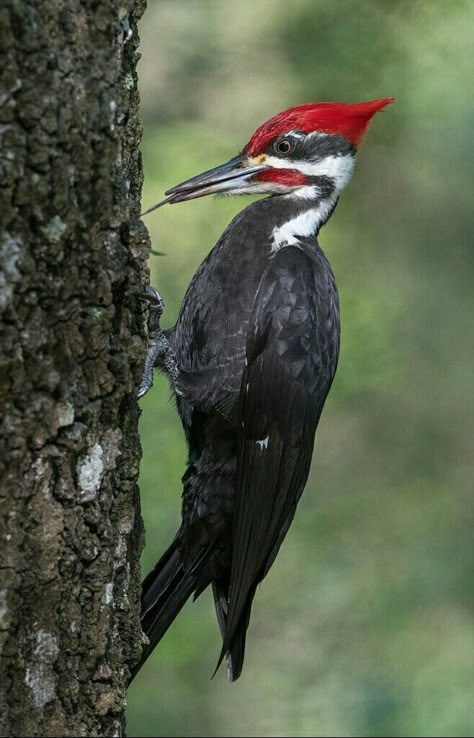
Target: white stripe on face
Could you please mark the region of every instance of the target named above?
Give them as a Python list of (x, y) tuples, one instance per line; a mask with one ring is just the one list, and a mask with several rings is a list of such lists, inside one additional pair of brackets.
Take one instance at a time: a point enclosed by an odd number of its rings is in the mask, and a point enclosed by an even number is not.
[(355, 156), (351, 154), (340, 156), (330, 155), (316, 162), (304, 161), (297, 161), (289, 159), (284, 159), (274, 156), (267, 156), (265, 159), (265, 164), (276, 169), (287, 169), (299, 171), (306, 176), (312, 177), (323, 176), (331, 178), (334, 182), (335, 188), (339, 192), (346, 186), (350, 179), (355, 165)]

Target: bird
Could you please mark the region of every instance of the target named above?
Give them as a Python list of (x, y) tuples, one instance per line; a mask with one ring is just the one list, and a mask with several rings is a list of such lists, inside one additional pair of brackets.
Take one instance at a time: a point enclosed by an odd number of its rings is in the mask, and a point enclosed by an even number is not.
[(195, 273), (185, 295), (175, 327), (163, 331), (159, 325), (164, 303), (157, 289), (148, 286), (142, 296), (148, 303), (149, 343), (139, 397), (152, 387), (155, 367), (168, 376), (188, 446), (187, 466), (182, 479), (182, 521), (173, 541), (143, 582), (141, 622), (147, 645), (130, 675), (133, 679), (192, 594), (195, 598), (211, 586), (222, 643), (216, 671), (225, 657), (230, 682), (238, 679), (242, 672), (249, 621), (256, 590), (272, 566), (292, 522), (310, 471), (316, 429), (336, 372), (340, 345), (340, 314), (337, 286), (328, 260), (318, 243), (317, 235), (335, 209), (339, 196), (351, 178), (359, 145), (375, 113), (394, 101), (393, 97), (358, 103), (323, 102), (299, 105), (279, 113), (258, 127), (240, 153), (225, 163), (168, 189), (165, 199), (145, 212), (216, 193), (264, 195), (237, 214)]

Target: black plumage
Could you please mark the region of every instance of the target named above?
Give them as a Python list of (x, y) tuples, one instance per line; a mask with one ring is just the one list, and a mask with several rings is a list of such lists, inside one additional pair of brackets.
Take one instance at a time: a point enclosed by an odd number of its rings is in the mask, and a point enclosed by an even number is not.
[(231, 681), (238, 678), (242, 670), (247, 629), (256, 588), (272, 565), (289, 528), (309, 474), (316, 428), (336, 370), (339, 351), (339, 311), (337, 291), (331, 268), (316, 240), (319, 229), (329, 218), (351, 176), (358, 145), (374, 114), (393, 101), (392, 97), (363, 103), (310, 103), (281, 112), (259, 127), (242, 151), (230, 161), (171, 188), (161, 205), (177, 203), (216, 192), (268, 194), (272, 196), (250, 205), (234, 219), (196, 273), (188, 289), (175, 328), (163, 332), (158, 325), (163, 301), (151, 287), (156, 303), (150, 325), (150, 345), (139, 396), (151, 388), (154, 365), (169, 375), (189, 448), (187, 468), (183, 478), (182, 523), (173, 542), (143, 584), (142, 625), (149, 640), (135, 675), (187, 600), (212, 585), (216, 611), (223, 642), (219, 664), (226, 655)]
[(196, 273), (185, 296), (176, 326), (166, 333), (180, 369), (176, 398), (189, 448), (188, 466), (183, 478), (182, 524), (173, 543), (143, 584), (143, 628), (150, 641), (139, 668), (190, 595), (199, 592), (212, 583), (217, 615), (223, 639), (222, 655), (228, 653), (230, 678), (237, 679), (242, 669), (246, 632), (256, 587), (269, 570), (290, 525), (309, 472), (317, 424), (336, 370), (339, 348), (339, 312), (337, 291), (329, 263), (313, 237), (299, 238), (296, 244), (274, 249), (272, 230), (308, 209), (309, 205), (275, 197), (253, 203), (235, 218)]

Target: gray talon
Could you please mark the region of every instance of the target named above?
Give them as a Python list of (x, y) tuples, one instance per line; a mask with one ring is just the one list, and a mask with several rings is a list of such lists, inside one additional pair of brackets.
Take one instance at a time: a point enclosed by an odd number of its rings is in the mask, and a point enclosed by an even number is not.
[(160, 320), (163, 313), (164, 306), (164, 302), (158, 290), (148, 285), (139, 296), (139, 299), (149, 305), (148, 328), (150, 336), (156, 332), (161, 331), (160, 324)]
[(150, 286), (146, 286), (143, 291), (139, 296), (139, 299), (150, 303), (154, 307), (163, 311), (164, 306), (164, 302), (160, 294), (156, 288)]
[(153, 385), (153, 372), (154, 368), (158, 368), (169, 376), (170, 380), (174, 382), (178, 376), (179, 372), (172, 349), (167, 339), (160, 326), (160, 321), (164, 306), (164, 302), (158, 290), (148, 285), (139, 296), (139, 299), (149, 304), (148, 325), (149, 342), (142, 378), (137, 394), (138, 399), (143, 397)]

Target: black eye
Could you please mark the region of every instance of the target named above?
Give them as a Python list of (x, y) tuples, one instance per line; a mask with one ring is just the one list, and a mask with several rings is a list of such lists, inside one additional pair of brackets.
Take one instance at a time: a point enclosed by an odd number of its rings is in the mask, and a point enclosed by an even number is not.
[(292, 149), (292, 143), (287, 139), (282, 139), (274, 143), (274, 150), (279, 154), (286, 155), (290, 153)]

